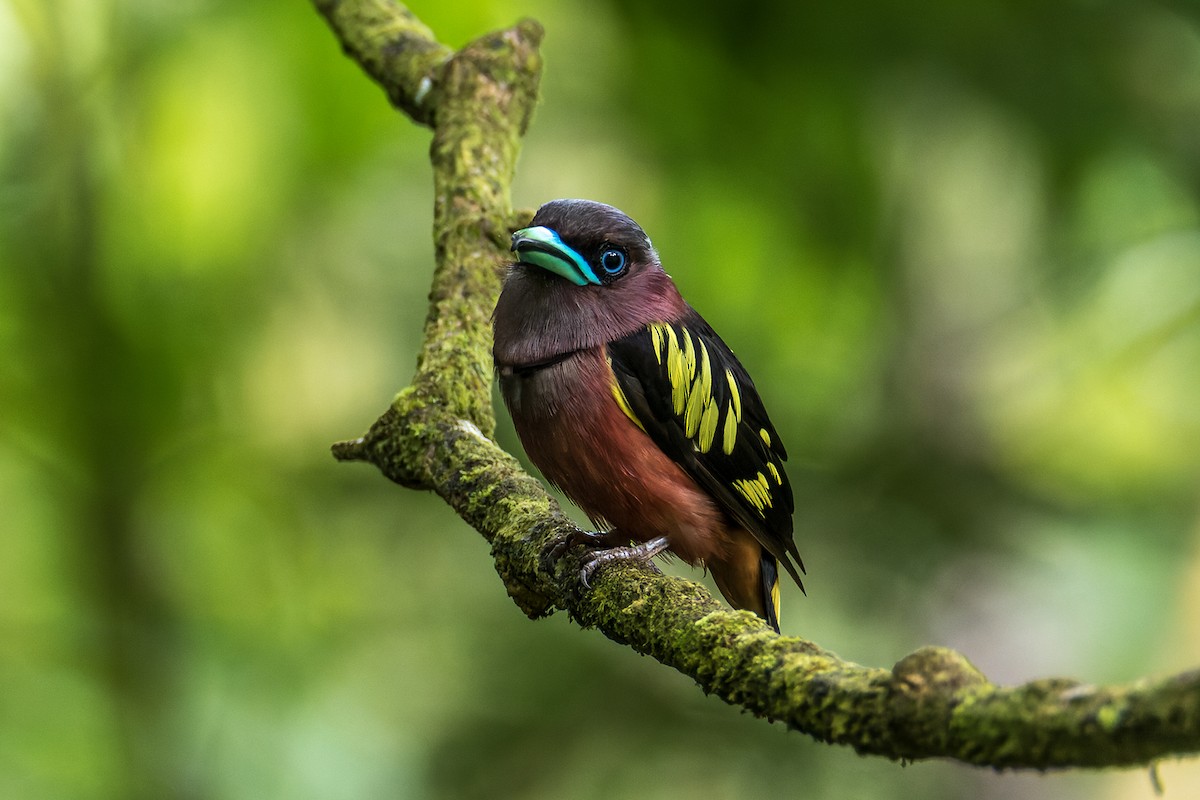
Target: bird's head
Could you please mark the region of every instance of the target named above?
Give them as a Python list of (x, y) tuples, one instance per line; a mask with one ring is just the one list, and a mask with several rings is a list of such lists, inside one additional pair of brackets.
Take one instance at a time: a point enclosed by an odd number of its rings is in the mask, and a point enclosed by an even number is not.
[(636, 222), (615, 207), (587, 200), (554, 200), (540, 207), (529, 226), (514, 233), (511, 244), (517, 260), (508, 273), (494, 316), (497, 361), (514, 364), (529, 363), (612, 341), (648, 323), (675, 319), (686, 307), (669, 276), (663, 270), (648, 236)]
[(511, 247), (517, 256), (517, 267), (537, 267), (579, 287), (611, 285), (627, 276), (649, 269), (660, 269), (657, 255), (643, 229), (627, 215), (609, 205), (583, 200), (556, 200), (541, 206), (530, 226), (514, 233)]

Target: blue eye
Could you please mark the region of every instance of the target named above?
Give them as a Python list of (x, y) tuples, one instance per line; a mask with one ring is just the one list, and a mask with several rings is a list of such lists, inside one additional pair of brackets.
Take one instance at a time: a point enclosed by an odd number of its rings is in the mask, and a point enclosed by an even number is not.
[(614, 247), (611, 247), (604, 250), (600, 257), (600, 265), (608, 276), (616, 276), (625, 270), (627, 263), (627, 257), (624, 251)]

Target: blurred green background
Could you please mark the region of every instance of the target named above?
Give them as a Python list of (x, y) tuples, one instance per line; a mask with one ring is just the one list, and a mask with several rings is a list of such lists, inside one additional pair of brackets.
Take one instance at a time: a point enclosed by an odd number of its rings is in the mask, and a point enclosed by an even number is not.
[[(398, 489), (366, 466), (335, 464), (327, 445), (360, 434), (412, 374), (432, 261), (429, 135), (391, 110), (306, 2), (224, 0), (0, 0), (0, 797), (7, 798), (1138, 798), (1154, 796), (1147, 772), (999, 775), (940, 762), (901, 766), (815, 743), (702, 696), (685, 678), (558, 617), (529, 623), (506, 597), (482, 540), (433, 497)], [(452, 47), (529, 14), (546, 25), (544, 98), (525, 146), (514, 202), (527, 208), (558, 196), (585, 196), (621, 206), (650, 231), (670, 273), (753, 372), (789, 449), (810, 596), (785, 586), (783, 627), (860, 662), (884, 667), (923, 643), (956, 646), (1002, 683), (1060, 674), (1102, 683), (1165, 674), (1200, 662), (1200, 12), (1193, 3), (1014, 0), (749, 4), (429, 0), (411, 6)], [(1200, 796), (1198, 765), (1167, 762), (1159, 770), (1169, 797)], [(501, 442), (520, 452), (502, 411)]]

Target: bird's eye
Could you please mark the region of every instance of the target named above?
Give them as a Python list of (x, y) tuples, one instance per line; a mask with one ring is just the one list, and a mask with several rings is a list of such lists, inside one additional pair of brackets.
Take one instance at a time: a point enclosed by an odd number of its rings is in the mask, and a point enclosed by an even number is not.
[(627, 257), (624, 251), (615, 247), (608, 247), (601, 252), (600, 261), (600, 265), (608, 276), (615, 277), (625, 270), (627, 263)]

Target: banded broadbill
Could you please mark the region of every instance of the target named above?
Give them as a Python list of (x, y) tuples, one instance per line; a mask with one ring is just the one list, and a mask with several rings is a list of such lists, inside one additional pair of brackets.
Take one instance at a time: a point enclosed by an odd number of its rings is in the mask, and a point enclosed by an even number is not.
[[(592, 543), (613, 548), (612, 556), (649, 558), (666, 549), (690, 564), (706, 566), (731, 606), (753, 611), (779, 630), (779, 563), (801, 587), (802, 563), (792, 535), (793, 496), (783, 465), (787, 453), (746, 370), (709, 324), (684, 301), (640, 225), (612, 206), (584, 200), (556, 200), (541, 206), (529, 226), (512, 235), (516, 262), (509, 270), (494, 314), (494, 355), (502, 394), (530, 460), (606, 532), (590, 536)], [(633, 541), (643, 543), (637, 548), (618, 548)]]

